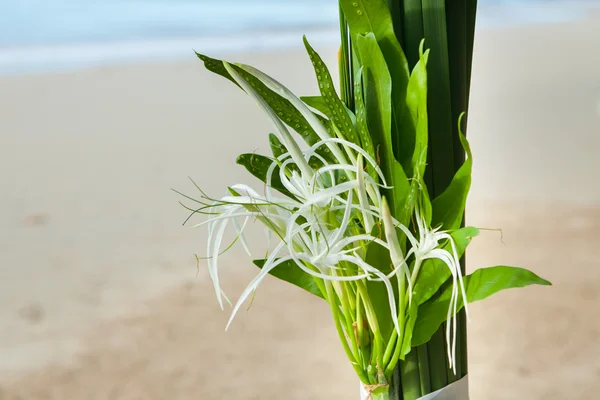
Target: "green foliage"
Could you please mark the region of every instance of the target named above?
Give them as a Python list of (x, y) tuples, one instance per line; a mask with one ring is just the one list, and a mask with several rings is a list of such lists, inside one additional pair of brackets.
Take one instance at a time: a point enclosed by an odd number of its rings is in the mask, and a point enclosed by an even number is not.
[[(309, 145), (313, 145), (320, 140), (316, 133), (300, 113), (289, 101), (270, 89), (262, 82), (251, 74), (239, 67), (232, 64), (232, 66), (253, 88), (273, 110), (279, 119), (300, 134)], [(195, 54), (203, 61), (206, 68), (211, 71), (220, 75), (237, 84), (225, 68), (222, 60), (214, 59), (204, 55), (197, 53)]]
[(368, 126), (376, 153), (388, 185), (394, 186), (391, 193), (387, 193), (389, 202), (394, 205), (393, 213), (398, 220), (405, 223), (410, 218), (405, 206), (409, 185), (406, 174), (394, 155), (393, 150), (391, 126), (392, 119), (391, 96), (391, 78), (382, 52), (373, 33), (358, 35), (356, 39), (356, 46), (363, 70), (364, 99)]
[(435, 226), (441, 226), (442, 229), (449, 230), (457, 229), (461, 225), (471, 184), (472, 162), (472, 153), (468, 142), (465, 136), (459, 130), (459, 137), (462, 145), (467, 154), (467, 159), (457, 172), (449, 187), (438, 197), (433, 202), (433, 209), (434, 211), (432, 223)]
[[(463, 278), (468, 302), (472, 302), (482, 300), (494, 294), (507, 289), (524, 287), (532, 285), (551, 285), (550, 282), (525, 269), (505, 266), (478, 269), (472, 274)], [(446, 320), (451, 297), (452, 287), (448, 284), (441, 293), (419, 307), (419, 316), (413, 334), (412, 345), (417, 346), (426, 343)], [(457, 305), (457, 310), (461, 310), (464, 305), (460, 296)]]
[[(311, 276), (299, 268), (297, 266), (293, 260), (282, 263), (268, 273), (279, 279), (292, 284), (320, 298), (324, 299), (324, 286), (323, 281)], [(265, 260), (254, 260), (253, 262), (257, 267), (262, 268), (265, 263)]]
[[(245, 167), (248, 172), (266, 184), (267, 182), (267, 172), (274, 160), (263, 155), (246, 153), (238, 156), (236, 163)], [(289, 197), (293, 196), (281, 183), (279, 175), (279, 167), (276, 167), (273, 172), (270, 186)]]
[(341, 101), (337, 94), (330, 74), (325, 64), (319, 55), (310, 45), (305, 36), (304, 43), (314, 68), (320, 90), (321, 96), (325, 102), (325, 106), (321, 107), (326, 115), (328, 116), (333, 125), (343, 138), (353, 143), (360, 145), (356, 131), (353, 122), (348, 114), (346, 105)]

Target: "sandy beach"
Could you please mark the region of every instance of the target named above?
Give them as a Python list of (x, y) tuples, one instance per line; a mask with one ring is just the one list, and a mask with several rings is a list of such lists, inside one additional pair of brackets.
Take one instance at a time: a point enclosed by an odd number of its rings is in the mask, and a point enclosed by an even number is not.
[[(340, 346), (326, 304), (272, 278), (263, 284), (249, 312), (241, 312), (228, 333), (223, 332), (229, 314), (220, 310), (203, 264), (197, 269), (194, 254), (204, 255), (206, 232), (180, 226), (187, 215), (172, 187), (191, 194), (190, 175), (208, 193), (221, 196), (229, 183), (254, 181), (234, 160), (243, 152), (268, 153), (269, 122), (236, 86), (206, 71), (190, 52), (189, 62), (115, 66), (42, 75), (0, 77), (0, 179), (4, 189), (0, 201), (0, 400), (44, 400), (339, 399), (358, 399), (358, 382)], [(472, 322), (469, 328), (471, 399), (595, 399), (600, 389), (600, 267), (600, 180), (600, 51), (600, 16), (577, 22), (480, 31), (476, 44), (469, 135), (475, 156), (474, 180), (467, 223), (504, 232), (487, 231), (469, 248), (468, 269), (494, 265), (516, 265), (529, 268), (555, 283), (553, 287), (510, 291), (472, 307)], [(228, 55), (228, 59), (249, 63), (271, 74), (300, 94), (317, 94), (309, 60), (299, 48), (276, 52)], [(256, 272), (248, 257), (237, 247), (223, 258), (225, 289), (235, 296)], [(330, 66), (336, 65), (336, 48), (318, 48)]]

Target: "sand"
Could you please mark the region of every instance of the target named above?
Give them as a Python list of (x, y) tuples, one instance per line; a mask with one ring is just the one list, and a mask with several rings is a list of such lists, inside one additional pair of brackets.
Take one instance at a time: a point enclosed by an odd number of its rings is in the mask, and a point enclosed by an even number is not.
[[(229, 332), (223, 333), (228, 314), (219, 309), (204, 267), (197, 272), (194, 253), (204, 254), (205, 232), (180, 227), (186, 215), (171, 188), (192, 192), (188, 174), (214, 195), (223, 194), (226, 185), (251, 179), (232, 163), (240, 152), (265, 152), (269, 123), (252, 102), (229, 83), (204, 71), (192, 56), (188, 62), (110, 67), (45, 75), (0, 78), (0, 178), (4, 189), (0, 201), (0, 351), (0, 400), (72, 399), (293, 399), (358, 398), (358, 384), (338, 342), (327, 308), (317, 299), (271, 278), (261, 287), (250, 310), (239, 315)], [(598, 18), (575, 23), (482, 31), (477, 39), (469, 136), (475, 153), (474, 185), (469, 206), (469, 224), (503, 230), (503, 241), (497, 231), (484, 232), (469, 251), (469, 268), (503, 264), (525, 266), (554, 282), (554, 287), (511, 291), (472, 306), (472, 322), (469, 329), (471, 394), (473, 399), (592, 399), (600, 389), (600, 327), (598, 299), (600, 242), (595, 234), (600, 226), (600, 162), (597, 157), (600, 146), (600, 52)], [(294, 49), (276, 53), (238, 54), (228, 58), (258, 65), (304, 95), (317, 93), (309, 63), (301, 51)], [(227, 293), (237, 294), (256, 271), (238, 248), (223, 258)], [(335, 61), (335, 49), (319, 48), (331, 66)]]

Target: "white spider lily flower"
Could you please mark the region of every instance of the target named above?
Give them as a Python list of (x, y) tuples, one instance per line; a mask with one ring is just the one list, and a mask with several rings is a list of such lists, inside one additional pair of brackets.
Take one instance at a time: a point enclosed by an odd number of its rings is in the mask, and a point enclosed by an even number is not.
[[(209, 274), (213, 283), (219, 304), (223, 309), (223, 298), (227, 299), (220, 285), (218, 273), (218, 259), (221, 252), (221, 247), (226, 228), (230, 220), (234, 224), (237, 234), (248, 253), (250, 252), (243, 237), (243, 232), (249, 218), (255, 218), (259, 219), (272, 230), (282, 234), (285, 230), (285, 222), (291, 213), (284, 208), (287, 202), (283, 200), (276, 206), (250, 188), (244, 185), (235, 185), (232, 187), (240, 196), (226, 196), (215, 202), (209, 207), (212, 211), (206, 221), (193, 227), (208, 225), (207, 256)], [(240, 226), (237, 221), (238, 218), (244, 218), (244, 223)]]
[[(419, 238), (417, 239), (407, 227), (393, 220), (385, 199), (382, 204), (382, 215), (386, 229), (386, 236), (394, 268), (393, 273), (407, 274), (410, 293), (417, 280), (419, 272), (425, 260), (432, 259), (438, 259), (447, 266), (452, 276), (452, 292), (447, 317), (446, 333), (447, 349), (450, 366), (456, 373), (456, 346), (457, 324), (456, 316), (458, 303), (459, 293), (462, 297), (467, 319), (469, 315), (467, 300), (459, 259), (453, 237), (447, 232), (429, 228), (425, 218), (417, 205), (415, 209), (416, 228)], [(403, 258), (395, 229), (388, 229), (387, 226), (394, 226), (400, 229), (406, 236), (412, 246), (407, 255)], [(413, 272), (409, 272), (406, 261), (413, 254), (415, 258)], [(452, 253), (440, 247), (440, 242), (450, 242)]]

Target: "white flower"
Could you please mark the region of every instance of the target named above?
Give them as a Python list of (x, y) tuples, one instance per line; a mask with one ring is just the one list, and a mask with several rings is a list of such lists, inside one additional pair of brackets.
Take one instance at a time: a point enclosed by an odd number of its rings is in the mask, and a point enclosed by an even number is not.
[[(415, 284), (424, 261), (430, 259), (438, 259), (448, 267), (452, 277), (452, 291), (450, 304), (448, 309), (446, 329), (447, 352), (451, 368), (456, 374), (456, 346), (457, 324), (456, 316), (459, 296), (459, 291), (462, 296), (466, 314), (469, 315), (466, 294), (459, 259), (454, 241), (451, 235), (438, 229), (431, 229), (428, 225), (420, 207), (416, 206), (414, 214), (419, 238), (417, 239), (407, 227), (392, 219), (391, 214), (385, 200), (382, 204), (382, 215), (386, 229), (386, 237), (394, 267), (394, 271), (388, 277), (394, 274), (403, 274), (408, 278), (410, 294)], [(404, 258), (396, 234), (395, 228), (399, 228), (406, 236), (412, 247)], [(406, 261), (412, 254), (415, 259), (412, 273), (408, 268)], [(452, 253), (440, 247), (440, 243), (447, 241), (451, 244)]]

